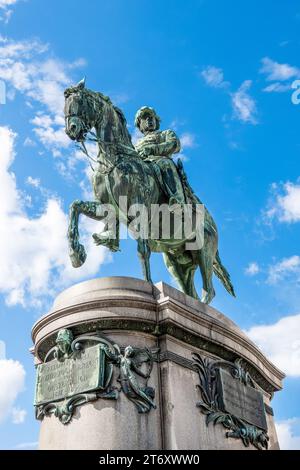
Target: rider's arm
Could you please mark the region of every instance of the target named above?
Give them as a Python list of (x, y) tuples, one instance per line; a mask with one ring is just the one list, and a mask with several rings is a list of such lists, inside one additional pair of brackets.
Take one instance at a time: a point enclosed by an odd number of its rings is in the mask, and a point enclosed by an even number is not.
[(156, 145), (155, 147), (157, 147), (156, 154), (159, 155), (166, 156), (170, 156), (175, 153), (179, 152), (181, 147), (179, 138), (177, 136), (174, 131), (170, 130), (162, 131), (162, 135), (164, 136), (164, 141), (161, 143)]
[(139, 141), (136, 145), (136, 149), (139, 154), (142, 158), (146, 158), (148, 156), (164, 156), (171, 157), (173, 153), (178, 153), (181, 147), (180, 145), (180, 141), (173, 130), (167, 130), (160, 133), (162, 138), (160, 143), (150, 143), (146, 145), (139, 145)]

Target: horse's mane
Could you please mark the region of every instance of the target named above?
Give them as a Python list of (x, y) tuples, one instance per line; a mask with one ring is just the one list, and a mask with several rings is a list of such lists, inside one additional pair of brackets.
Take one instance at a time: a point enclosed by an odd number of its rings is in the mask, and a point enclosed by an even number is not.
[(108, 104), (110, 104), (117, 113), (126, 125), (126, 119), (122, 110), (112, 103), (111, 99), (107, 96), (100, 92), (98, 92), (85, 88), (79, 87), (81, 86), (75, 85), (77, 86), (70, 87), (65, 90), (64, 93), (65, 98), (69, 97), (73, 94), (77, 93), (80, 91), (89, 97), (90, 96), (99, 98), (103, 100)]
[(109, 97), (99, 92), (85, 89), (91, 95), (101, 99), (111, 106), (118, 116), (122, 123), (124, 132), (125, 133), (124, 137), (131, 143), (131, 137), (128, 131), (127, 126), (127, 121), (124, 114), (121, 109), (114, 105)]
[(109, 97), (100, 92), (94, 91), (86, 88), (80, 84), (78, 85), (67, 88), (64, 92), (64, 95), (66, 99), (75, 94), (81, 93), (88, 99), (86, 100), (92, 99), (100, 102), (101, 100), (105, 102), (112, 107), (112, 108), (116, 113), (122, 124), (124, 133), (124, 137), (131, 145), (131, 137), (128, 131), (127, 126), (127, 121), (124, 114), (121, 109), (114, 105)]

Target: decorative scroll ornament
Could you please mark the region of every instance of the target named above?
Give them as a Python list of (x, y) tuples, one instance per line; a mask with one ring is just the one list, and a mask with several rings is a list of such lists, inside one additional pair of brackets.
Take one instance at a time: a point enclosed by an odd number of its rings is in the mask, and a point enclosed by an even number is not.
[[(35, 402), (37, 419), (43, 420), (44, 416), (54, 415), (64, 424), (70, 423), (76, 407), (100, 398), (117, 399), (121, 390), (134, 403), (139, 413), (146, 413), (156, 406), (154, 400), (155, 390), (147, 385), (153, 366), (153, 357), (159, 350), (151, 351), (147, 348), (141, 349), (130, 346), (121, 349), (118, 345), (110, 343), (107, 339), (99, 335), (82, 335), (74, 339), (71, 330), (63, 329), (58, 332), (55, 346), (48, 351), (44, 363), (37, 366), (37, 376)], [(117, 380), (120, 384), (120, 388), (111, 385), (113, 375), (114, 365), (119, 372)], [(137, 376), (143, 379), (138, 380)]]
[(45, 416), (49, 416), (52, 414), (59, 419), (62, 424), (68, 424), (71, 420), (76, 407), (92, 401), (96, 401), (100, 398), (114, 399), (118, 398), (117, 391), (112, 391), (105, 393), (98, 392), (94, 393), (79, 394), (72, 397), (62, 402), (54, 402), (43, 405), (37, 407), (37, 411), (36, 415), (37, 419), (42, 420)]
[(206, 424), (212, 423), (215, 425), (219, 423), (223, 425), (227, 430), (226, 435), (227, 438), (240, 438), (247, 448), (251, 444), (260, 450), (268, 449), (268, 444), (269, 438), (266, 431), (267, 426), (263, 424), (261, 428), (255, 425), (249, 423), (225, 409), (224, 401), (222, 398), (222, 379), (221, 381), (222, 370), (228, 370), (233, 381), (233, 386), (235, 380), (241, 383), (247, 390), (251, 389), (251, 393), (256, 393), (259, 398), (261, 395), (262, 414), (262, 423), (265, 422), (264, 408), (261, 393), (257, 391), (253, 392), (256, 387), (249, 373), (242, 368), (241, 363), (241, 359), (238, 359), (233, 363), (226, 361), (212, 361), (207, 358), (202, 358), (199, 354), (195, 353), (192, 355), (195, 362), (193, 364), (199, 376), (200, 384), (196, 386), (200, 389), (202, 400), (197, 403), (197, 407), (206, 415)]

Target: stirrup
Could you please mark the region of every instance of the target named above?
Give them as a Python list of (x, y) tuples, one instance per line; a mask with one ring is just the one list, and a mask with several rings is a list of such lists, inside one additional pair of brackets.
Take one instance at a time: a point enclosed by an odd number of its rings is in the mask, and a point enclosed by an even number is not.
[(119, 241), (116, 239), (111, 239), (107, 237), (103, 237), (102, 234), (100, 234), (94, 233), (92, 236), (96, 245), (99, 246), (101, 245), (107, 247), (110, 251), (115, 252), (120, 251), (119, 245)]

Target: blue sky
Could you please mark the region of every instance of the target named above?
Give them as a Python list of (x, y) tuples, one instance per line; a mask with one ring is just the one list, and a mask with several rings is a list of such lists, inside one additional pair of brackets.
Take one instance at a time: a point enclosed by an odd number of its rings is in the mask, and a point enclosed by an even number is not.
[[(106, 93), (125, 112), (132, 135), (134, 114), (141, 105), (154, 106), (162, 119), (162, 128), (173, 128), (181, 139), (186, 170), (193, 188), (212, 213), (220, 231), (220, 254), (232, 277), (237, 294), (237, 299), (231, 298), (215, 278), (217, 295), (212, 304), (236, 322), (287, 375), (283, 390), (273, 401), (282, 448), (300, 448), (300, 412), (298, 400), (300, 389), (300, 182), (299, 165), (300, 143), (299, 130), (300, 106), (292, 103), (292, 82), (300, 77), (299, 47), (300, 2), (272, 0), (246, 2), (205, 0), (184, 2), (129, 0), (90, 0), (84, 4), (80, 1), (0, 0), (0, 78), (6, 85), (6, 104), (0, 104), (0, 221), (1, 270), (0, 275), (0, 449), (35, 448), (38, 437), (38, 427), (33, 410), (34, 368), (29, 350), (31, 325), (48, 309), (57, 293), (75, 282), (97, 276), (123, 275), (141, 277), (135, 242), (128, 240), (122, 242), (122, 252), (113, 256), (91, 244), (95, 223), (83, 219), (81, 226), (89, 257), (87, 263), (79, 270), (72, 269), (67, 256), (65, 236), (68, 206), (75, 198), (89, 198), (88, 165), (64, 134), (62, 117), (63, 89), (86, 75), (88, 87)], [(152, 272), (154, 281), (172, 282), (159, 255), (152, 255)], [(196, 280), (200, 289), (200, 275)]]

